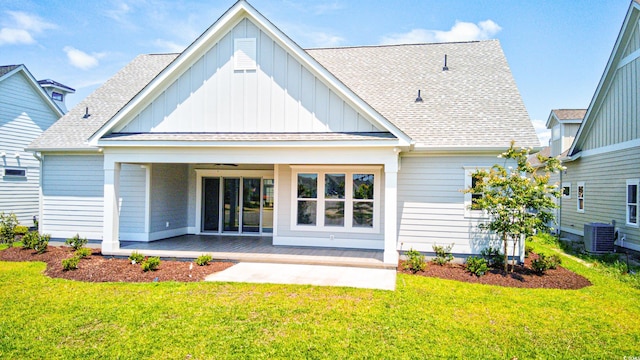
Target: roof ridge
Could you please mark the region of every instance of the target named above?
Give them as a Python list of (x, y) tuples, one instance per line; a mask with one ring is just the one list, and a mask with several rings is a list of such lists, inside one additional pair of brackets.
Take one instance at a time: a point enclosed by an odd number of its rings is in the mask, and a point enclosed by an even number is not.
[(307, 48), (303, 50), (333, 50), (361, 48), (376, 48), (391, 47), (414, 46), (430, 46), (437, 45), (460, 44), (466, 44), (486, 42), (498, 41), (498, 39), (488, 39), (486, 40), (478, 40), (462, 41), (440, 42), (435, 42), (427, 43), (429, 42), (419, 43), (391, 44), (362, 45), (339, 46), (329, 47)]

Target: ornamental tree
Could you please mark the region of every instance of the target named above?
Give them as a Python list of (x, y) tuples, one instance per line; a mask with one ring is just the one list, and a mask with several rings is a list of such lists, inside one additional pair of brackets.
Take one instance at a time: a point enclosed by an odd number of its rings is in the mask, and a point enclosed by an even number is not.
[[(561, 195), (557, 184), (549, 184), (550, 175), (563, 169), (558, 158), (543, 157), (538, 153), (538, 159), (542, 165), (535, 169), (528, 161), (531, 148), (515, 148), (513, 140), (509, 149), (497, 157), (504, 159), (504, 165), (495, 165), (488, 170), (484, 169), (477, 169), (472, 175), (474, 179), (471, 186), (463, 192), (472, 194), (472, 209), (484, 211), (488, 217), (487, 221), (478, 224), (479, 229), (498, 235), (502, 241), (504, 257), (504, 271), (508, 272), (508, 242), (513, 241), (513, 256), (519, 243), (537, 231), (548, 231), (550, 223), (554, 222), (553, 209), (558, 207), (555, 199)], [(516, 265), (512, 264), (511, 272)]]

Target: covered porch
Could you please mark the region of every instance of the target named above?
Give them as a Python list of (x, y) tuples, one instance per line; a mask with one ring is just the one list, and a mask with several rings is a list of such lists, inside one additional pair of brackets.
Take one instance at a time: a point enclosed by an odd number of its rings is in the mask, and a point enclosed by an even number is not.
[(297, 246), (279, 246), (273, 245), (272, 236), (238, 236), (216, 235), (184, 235), (166, 239), (143, 243), (143, 242), (120, 241), (120, 249), (110, 252), (114, 255), (128, 256), (132, 251), (138, 251), (148, 256), (157, 256), (171, 258), (196, 258), (203, 254), (209, 254), (216, 260), (251, 262), (278, 263), (318, 265), (347, 266), (374, 268), (395, 268), (395, 265), (385, 264), (383, 260), (383, 250), (336, 248)]

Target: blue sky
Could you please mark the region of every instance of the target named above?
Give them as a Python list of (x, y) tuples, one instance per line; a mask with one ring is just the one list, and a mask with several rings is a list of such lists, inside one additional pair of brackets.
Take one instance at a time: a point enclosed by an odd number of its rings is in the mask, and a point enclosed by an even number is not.
[[(248, 1), (303, 48), (402, 43), (458, 41), (495, 38), (500, 40), (525, 104), (537, 129), (542, 129), (552, 108), (588, 108), (624, 19), (630, 0), (587, 1), (543, 0), (506, 1), (502, 0), (448, 1), (414, 0), (380, 1), (340, 0), (251, 0)], [(98, 1), (76, 0), (0, 0), (0, 65), (24, 63), (37, 79), (50, 78), (76, 89), (76, 94), (69, 96), (66, 104), (72, 106), (89, 94), (138, 54), (149, 53), (180, 52), (234, 4), (234, 0), (114, 0)], [(541, 132), (540, 137), (545, 145), (549, 136)]]

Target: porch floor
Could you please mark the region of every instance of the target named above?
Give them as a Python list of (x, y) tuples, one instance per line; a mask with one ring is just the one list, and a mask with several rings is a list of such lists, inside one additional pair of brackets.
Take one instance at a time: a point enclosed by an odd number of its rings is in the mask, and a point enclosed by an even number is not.
[(146, 243), (121, 241), (119, 250), (111, 251), (107, 255), (117, 255), (128, 256), (134, 249), (148, 256), (159, 256), (169, 258), (196, 258), (203, 254), (210, 254), (214, 259), (243, 262), (281, 263), (290, 264), (325, 265), (373, 268), (395, 268), (396, 264), (391, 265), (383, 263), (383, 250), (373, 250), (289, 246), (274, 246), (270, 236), (250, 236), (200, 235), (185, 235)]

